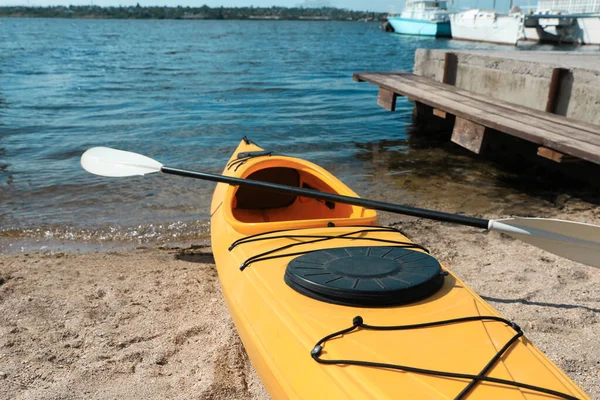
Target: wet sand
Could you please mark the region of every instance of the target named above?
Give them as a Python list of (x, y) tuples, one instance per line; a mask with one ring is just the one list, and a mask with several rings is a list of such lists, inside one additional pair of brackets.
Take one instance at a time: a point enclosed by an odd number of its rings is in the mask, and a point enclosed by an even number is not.
[[(223, 301), (210, 248), (206, 245), (184, 248), (164, 248), (154, 247), (79, 254), (53, 251), (22, 254), (5, 254), (0, 257), (0, 399), (141, 399), (269, 399), (241, 344)], [(527, 336), (593, 398), (600, 397), (600, 269), (579, 265), (495, 233), (486, 234), (475, 229), (386, 214), (381, 222), (398, 225), (413, 240), (428, 247), (432, 253), (503, 314), (521, 326)], [(600, 211), (586, 203), (573, 200), (548, 211), (548, 216), (600, 224)]]

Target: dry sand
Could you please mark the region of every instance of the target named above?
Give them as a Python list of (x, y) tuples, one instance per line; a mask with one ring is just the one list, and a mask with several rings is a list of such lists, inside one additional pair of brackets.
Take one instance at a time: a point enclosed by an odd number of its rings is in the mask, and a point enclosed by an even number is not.
[[(193, 247), (184, 249), (148, 249), (80, 254), (58, 252), (5, 255), (0, 256), (0, 399), (265, 399), (269, 398), (245, 354), (222, 299), (210, 247)], [(494, 233), (486, 234), (473, 229), (408, 218), (391, 217), (388, 222), (399, 221), (401, 229), (415, 241), (421, 243), (508, 318), (517, 322), (524, 330), (526, 335), (593, 398), (600, 398), (600, 269), (579, 265)], [(580, 209), (567, 207), (553, 216), (600, 224), (600, 216), (594, 208)]]
[(0, 323), (0, 399), (231, 399), (268, 398), (241, 345), (222, 298), (210, 249), (167, 250), (155, 249), (139, 249), (132, 251), (80, 254), (61, 253), (8, 255), (1, 257)]

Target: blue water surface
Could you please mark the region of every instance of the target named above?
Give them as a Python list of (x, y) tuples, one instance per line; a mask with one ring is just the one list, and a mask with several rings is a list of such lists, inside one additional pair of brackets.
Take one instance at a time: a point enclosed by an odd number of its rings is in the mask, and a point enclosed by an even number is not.
[(384, 33), (378, 23), (303, 21), (209, 21), (22, 19), (1, 19), (0, 32), (0, 228), (5, 229), (55, 225), (85, 227), (199, 220), (207, 220), (213, 184), (161, 175), (111, 180), (86, 173), (79, 165), (80, 154), (92, 146), (106, 146), (138, 152), (157, 159), (166, 165), (212, 172), (219, 172), (242, 136), (247, 136), (269, 150), (299, 156), (328, 168), (347, 183), (368, 193), (374, 178), (369, 173), (373, 160), (359, 156), (370, 144), (393, 138), (393, 151), (404, 151), (412, 104), (400, 98), (395, 114), (385, 111), (376, 105), (377, 87), (352, 81), (352, 73), (362, 71), (412, 70), (416, 48), (493, 49), (515, 50), (509, 47)]

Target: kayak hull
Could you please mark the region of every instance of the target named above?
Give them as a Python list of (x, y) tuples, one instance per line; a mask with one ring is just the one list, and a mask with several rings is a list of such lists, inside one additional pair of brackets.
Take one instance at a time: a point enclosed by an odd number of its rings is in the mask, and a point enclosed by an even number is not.
[[(328, 204), (315, 200), (296, 198), (289, 204), (273, 209), (244, 208), (249, 194), (234, 186), (217, 184), (211, 207), (211, 233), (212, 247), (225, 300), (243, 344), (266, 389), (274, 399), (350, 398), (355, 399), (453, 399), (472, 381), (382, 368), (320, 364), (311, 357), (311, 350), (321, 338), (351, 326), (354, 318), (359, 315), (369, 325), (397, 325), (416, 324), (480, 315), (502, 317), (449, 270), (441, 266), (447, 274), (440, 289), (425, 299), (409, 304), (387, 307), (346, 306), (319, 301), (302, 294), (286, 285), (284, 277), (288, 263), (297, 257), (324, 249), (391, 246), (396, 247), (412, 246), (412, 242), (397, 230), (377, 228), (377, 213), (360, 207)], [(325, 343), (320, 357), (324, 359), (349, 359), (476, 375), (516, 333), (512, 327), (497, 321), (474, 321), (413, 330), (393, 331), (372, 331), (361, 329)], [(490, 377), (539, 386), (583, 399), (589, 399), (570, 379), (525, 337), (520, 337), (485, 374)], [(242, 140), (224, 171), (225, 175), (254, 178), (262, 169), (289, 168), (299, 170), (299, 186), (351, 196), (357, 196), (335, 177), (316, 165), (290, 157), (267, 155), (238, 159), (238, 153), (261, 152), (262, 148)], [(552, 399), (556, 397), (526, 389), (480, 381), (470, 389), (467, 399)], [(272, 201), (276, 195), (255, 192), (256, 197)], [(282, 179), (283, 170), (275, 170), (278, 179)], [(415, 252), (425, 254), (425, 249), (411, 248)]]

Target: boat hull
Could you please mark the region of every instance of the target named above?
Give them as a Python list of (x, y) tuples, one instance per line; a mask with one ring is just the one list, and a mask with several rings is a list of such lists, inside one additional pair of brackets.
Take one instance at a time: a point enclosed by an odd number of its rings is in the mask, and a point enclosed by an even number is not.
[(524, 40), (537, 41), (544, 43), (585, 44), (592, 45), (596, 45), (600, 44), (600, 16), (574, 15), (568, 16), (562, 15), (538, 17), (540, 16), (527, 17), (531, 22), (525, 25), (525, 29)]
[(476, 14), (459, 13), (450, 16), (450, 20), (453, 39), (495, 43), (510, 45), (516, 45), (523, 35), (523, 31), (522, 18), (511, 16), (498, 16), (494, 18), (478, 18)]
[(449, 21), (441, 21), (435, 22), (423, 20), (396, 17), (392, 17), (387, 20), (394, 29), (394, 33), (409, 35), (429, 36), (440, 37), (451, 37), (451, 29)]
[(582, 36), (581, 44), (589, 44), (596, 45), (600, 44), (600, 16), (587, 16), (583, 17), (577, 17), (577, 23), (581, 32), (581, 38)]
[[(427, 298), (410, 304), (382, 308), (338, 305), (313, 299), (291, 288), (284, 279), (288, 262), (298, 259), (297, 251), (310, 252), (322, 250), (371, 246), (375, 254), (383, 246), (413, 245), (411, 241), (395, 229), (376, 227), (377, 217), (375, 211), (339, 204), (333, 205), (300, 197), (284, 207), (269, 209), (244, 209), (240, 188), (220, 183), (216, 187), (211, 206), (211, 232), (212, 248), (224, 298), (244, 346), (265, 387), (273, 399), (453, 399), (469, 384), (470, 380), (439, 377), (372, 367), (320, 364), (311, 355), (311, 351), (321, 338), (351, 326), (355, 316), (360, 315), (366, 324), (379, 325), (416, 324), (462, 317), (499, 314), (449, 270), (440, 289)], [(324, 359), (339, 358), (406, 365), (447, 371), (478, 374), (503, 345), (514, 336), (514, 328), (495, 321), (477, 321), (462, 324), (389, 332), (359, 330), (326, 343), (320, 357)], [(573, 395), (582, 399), (589, 399), (572, 381), (527, 339), (520, 337), (486, 375), (497, 378), (520, 381)], [(254, 144), (242, 141), (224, 171), (224, 175), (247, 178), (271, 168), (292, 168), (299, 172), (299, 187), (309, 186), (318, 190), (353, 196), (357, 195), (325, 170), (311, 163), (294, 158), (275, 155), (238, 159), (238, 154), (263, 150)], [(549, 395), (481, 381), (469, 393), (468, 399), (549, 400)], [(425, 256), (423, 249), (414, 249), (414, 254)], [(313, 216), (305, 214), (313, 207), (317, 210)], [(264, 194), (254, 199), (273, 200)]]

